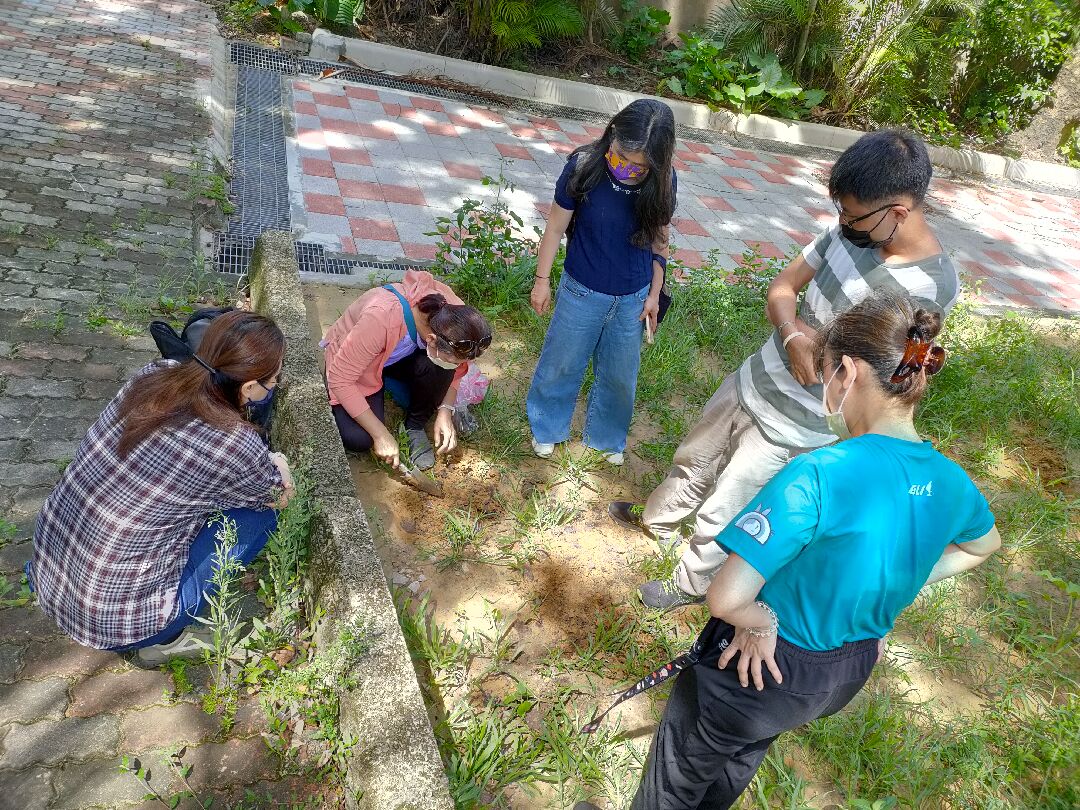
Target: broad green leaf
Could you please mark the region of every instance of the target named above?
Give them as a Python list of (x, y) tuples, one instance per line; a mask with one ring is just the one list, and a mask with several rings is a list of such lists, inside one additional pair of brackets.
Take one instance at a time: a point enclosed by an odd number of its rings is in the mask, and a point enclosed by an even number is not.
[(724, 89), (724, 90), (728, 97), (741, 102), (746, 100), (746, 92), (742, 86), (732, 83), (727, 84)]

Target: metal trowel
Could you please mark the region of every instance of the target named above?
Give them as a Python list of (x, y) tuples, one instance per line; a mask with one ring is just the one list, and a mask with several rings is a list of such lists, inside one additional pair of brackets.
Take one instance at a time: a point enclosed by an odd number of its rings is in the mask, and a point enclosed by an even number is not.
[(421, 491), (436, 497), (442, 497), (443, 493), (442, 485), (432, 477), (402, 460), (399, 464), (398, 468), (406, 480)]

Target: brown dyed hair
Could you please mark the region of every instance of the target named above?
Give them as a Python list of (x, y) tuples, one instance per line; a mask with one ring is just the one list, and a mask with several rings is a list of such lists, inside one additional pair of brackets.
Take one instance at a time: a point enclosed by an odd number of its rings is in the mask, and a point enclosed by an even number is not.
[[(444, 354), (464, 358), (447, 341), (469, 341), (478, 342), (492, 336), (492, 328), (481, 313), (471, 306), (450, 304), (440, 293), (433, 293), (425, 296), (417, 302), (417, 309), (427, 317), (429, 324), (438, 338), (437, 349)], [(464, 359), (474, 359), (482, 354), (482, 350), (469, 353)]]
[(934, 311), (917, 307), (910, 298), (892, 295), (877, 295), (866, 299), (840, 315), (819, 332), (817, 340), (817, 368), (825, 374), (825, 354), (827, 350), (838, 366), (843, 355), (863, 360), (873, 368), (879, 386), (887, 396), (912, 406), (918, 403), (926, 392), (928, 380), (925, 368), (894, 384), (891, 379), (902, 359), (909, 339), (916, 338), (926, 343), (931, 343), (941, 330), (942, 316)]
[(199, 347), (198, 356), (215, 371), (209, 371), (192, 358), (176, 366), (163, 367), (138, 380), (128, 391), (120, 405), (119, 416), (123, 429), (118, 448), (119, 455), (124, 458), (138, 445), (156, 431), (181, 426), (197, 418), (216, 428), (227, 431), (246, 421), (240, 391), (242, 384), (249, 381), (270, 382), (280, 367), (284, 352), (284, 336), (274, 321), (261, 315), (244, 311), (232, 311), (215, 318), (207, 328)]

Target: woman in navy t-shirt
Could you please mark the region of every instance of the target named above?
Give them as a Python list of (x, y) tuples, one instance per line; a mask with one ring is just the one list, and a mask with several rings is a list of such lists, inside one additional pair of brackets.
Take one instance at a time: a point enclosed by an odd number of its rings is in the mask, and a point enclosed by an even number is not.
[(667, 104), (644, 98), (630, 104), (613, 118), (599, 140), (573, 151), (557, 183), (547, 227), (539, 247), (538, 266), (530, 303), (542, 315), (551, 303), (550, 274), (561, 239), (573, 220), (555, 309), (526, 402), (536, 455), (550, 457), (555, 445), (568, 439), (572, 417), (589, 360), (593, 363), (594, 381), (588, 401), (583, 437), (584, 445), (602, 452), (610, 463), (621, 465), (634, 404), (644, 322), (655, 331), (668, 253), (668, 227), (675, 207), (676, 181), (671, 163), (675, 144), (674, 116)]

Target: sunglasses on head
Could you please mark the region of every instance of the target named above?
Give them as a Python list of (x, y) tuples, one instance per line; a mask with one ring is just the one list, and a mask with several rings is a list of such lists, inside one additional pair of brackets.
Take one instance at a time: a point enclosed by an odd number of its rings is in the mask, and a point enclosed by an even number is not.
[(942, 347), (935, 345), (931, 342), (926, 342), (917, 337), (910, 337), (906, 345), (904, 354), (897, 368), (890, 379), (893, 384), (898, 384), (921, 369), (925, 369), (927, 375), (932, 376), (941, 370), (945, 361), (946, 353)]
[(464, 356), (473, 357), (484, 351), (491, 345), (492, 339), (492, 335), (487, 335), (478, 340), (451, 340), (437, 333), (436, 336), (444, 343), (450, 347), (460, 357)]

